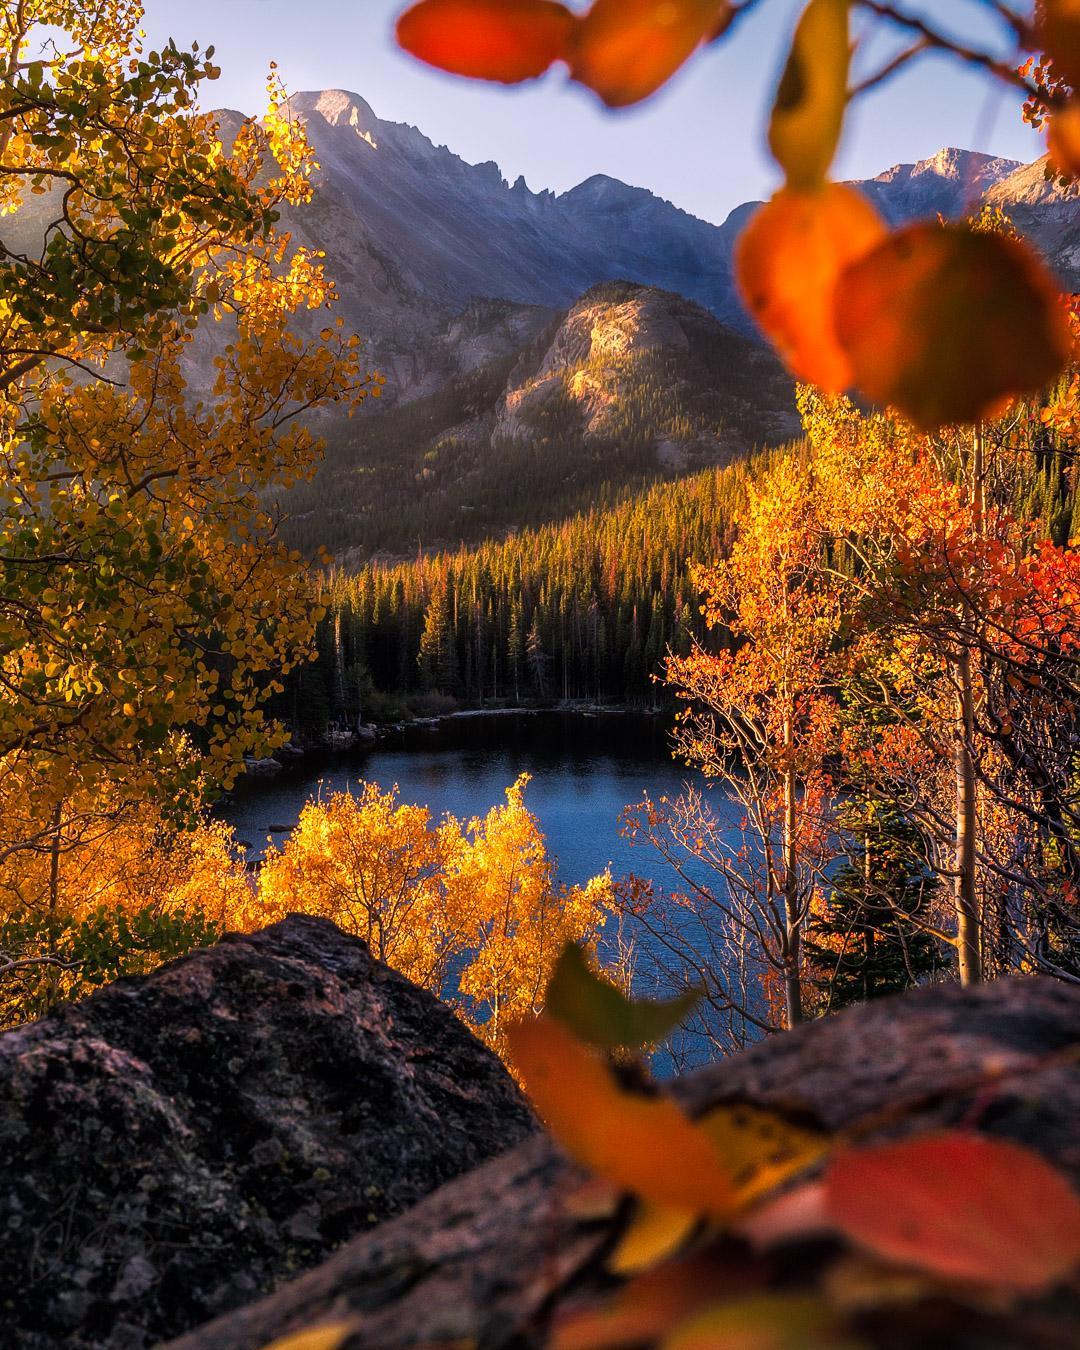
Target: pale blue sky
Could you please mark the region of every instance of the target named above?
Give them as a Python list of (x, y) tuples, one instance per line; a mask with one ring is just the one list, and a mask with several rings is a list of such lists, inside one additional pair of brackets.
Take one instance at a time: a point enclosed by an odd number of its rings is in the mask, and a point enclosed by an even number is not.
[[(495, 160), (510, 181), (523, 173), (531, 187), (564, 190), (599, 171), (650, 189), (701, 217), (718, 222), (737, 204), (766, 194), (776, 173), (763, 147), (762, 128), (783, 53), (783, 34), (801, 0), (765, 0), (729, 42), (701, 54), (669, 87), (641, 108), (618, 114), (607, 113), (588, 92), (568, 86), (561, 73), (514, 91), (445, 77), (401, 54), (392, 43), (392, 23), (404, 0), (146, 0), (146, 31), (151, 45), (173, 36), (181, 43), (215, 44), (222, 71), (211, 102), (251, 112), (262, 109), (267, 64), (275, 59), (290, 90), (343, 87), (363, 95), (381, 118), (412, 123), (471, 162)], [(1039, 140), (1021, 123), (1018, 100), (984, 77), (932, 56), (862, 102), (852, 120), (838, 166), (844, 177), (870, 176), (894, 163), (928, 157), (946, 144), (1029, 160), (1041, 153)], [(984, 0), (908, 0), (908, 7), (985, 41), (1004, 37)], [(887, 36), (861, 59), (889, 50)]]

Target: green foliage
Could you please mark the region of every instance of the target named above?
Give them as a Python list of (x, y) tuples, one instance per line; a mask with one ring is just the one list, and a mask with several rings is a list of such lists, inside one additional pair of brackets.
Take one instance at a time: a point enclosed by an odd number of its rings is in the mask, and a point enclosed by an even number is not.
[(918, 925), (928, 923), (940, 882), (928, 860), (930, 846), (910, 820), (886, 805), (865, 802), (861, 821), (847, 821), (856, 839), (847, 861), (832, 876), (827, 908), (809, 917), (805, 946), (807, 955), (819, 975), (815, 982), (831, 1010), (914, 986), (947, 966), (938, 941)]
[(83, 996), (125, 975), (142, 974), (197, 947), (209, 946), (223, 934), (221, 925), (198, 913), (169, 911), (152, 904), (130, 914), (112, 905), (102, 905), (81, 917), (21, 910), (6, 914), (0, 922), (0, 952), (12, 966), (0, 966), (0, 1025), (6, 1026), (41, 1016), (57, 1003)]
[(580, 948), (571, 944), (565, 948), (555, 968), (547, 989), (546, 1010), (588, 1044), (610, 1049), (625, 1048), (636, 1049), (662, 1040), (692, 1013), (701, 996), (694, 991), (660, 1002), (632, 1000), (607, 979), (594, 973)]

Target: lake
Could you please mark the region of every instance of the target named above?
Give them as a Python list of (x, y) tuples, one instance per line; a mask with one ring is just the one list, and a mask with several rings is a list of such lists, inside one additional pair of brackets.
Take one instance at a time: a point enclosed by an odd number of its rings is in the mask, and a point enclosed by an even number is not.
[(582, 883), (610, 866), (613, 876), (634, 872), (666, 886), (669, 882), (648, 848), (634, 847), (620, 835), (620, 816), (625, 807), (649, 795), (677, 794), (686, 781), (700, 781), (700, 775), (673, 762), (668, 749), (670, 729), (664, 718), (628, 713), (596, 714), (540, 712), (452, 717), (433, 725), (416, 726), (368, 748), (324, 756), (238, 791), (234, 801), (217, 813), (235, 827), (238, 837), (249, 844), (249, 858), (261, 858), (271, 829), (278, 844), (287, 836), (279, 827), (293, 828), (308, 798), (374, 780), (384, 791), (397, 783), (402, 801), (427, 806), (436, 817), (449, 813), (463, 820), (486, 814), (522, 772), (532, 775), (524, 800), (539, 820), (563, 883)]
[[(686, 783), (703, 784), (701, 775), (671, 760), (669, 723), (661, 717), (623, 713), (595, 714), (540, 712), (450, 717), (434, 725), (415, 725), (365, 749), (326, 755), (287, 770), (275, 779), (254, 782), (218, 812), (247, 844), (249, 860), (261, 859), (269, 834), (281, 845), (309, 798), (373, 781), (385, 790), (397, 784), (401, 801), (427, 806), (436, 817), (449, 813), (462, 820), (482, 815), (504, 799), (504, 791), (523, 772), (532, 776), (524, 800), (543, 830), (561, 882), (575, 885), (609, 869), (615, 878), (633, 874), (651, 883), (658, 897), (680, 885), (674, 873), (649, 846), (633, 845), (622, 835), (621, 813), (647, 793), (654, 798), (679, 795)], [(599, 942), (602, 960), (614, 960), (622, 936), (635, 942), (635, 987), (646, 996), (668, 991), (667, 962), (647, 932), (631, 919), (607, 924)], [(687, 927), (693, 948), (726, 966), (728, 957), (691, 921)], [(684, 1037), (681, 1062), (695, 1063), (709, 1057), (709, 1050)], [(718, 793), (711, 804), (725, 815), (731, 806)], [(671, 1067), (666, 1054), (656, 1066), (664, 1073)]]

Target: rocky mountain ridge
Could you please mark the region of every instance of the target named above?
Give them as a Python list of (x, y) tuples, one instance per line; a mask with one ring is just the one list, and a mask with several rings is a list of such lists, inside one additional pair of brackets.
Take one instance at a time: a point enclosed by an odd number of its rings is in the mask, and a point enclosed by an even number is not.
[[(340, 89), (297, 93), (289, 104), (305, 122), (320, 163), (314, 204), (289, 216), (288, 225), (303, 242), (325, 250), (340, 286), (343, 309), (350, 323), (369, 337), (373, 356), (401, 392), (410, 395), (427, 393), (448, 375), (447, 351), (429, 350), (430, 338), (476, 297), (560, 311), (597, 283), (626, 280), (684, 295), (739, 331), (753, 332), (735, 293), (731, 264), (735, 239), (759, 203), (744, 203), (718, 225), (697, 218), (649, 191), (604, 175), (594, 176), (566, 192), (532, 191), (522, 177), (509, 184), (495, 163), (470, 164), (413, 126), (381, 120), (361, 96)], [(986, 200), (1023, 209), (1023, 226), (1072, 286), (1080, 283), (1080, 260), (1061, 218), (1075, 214), (1074, 205), (1051, 183), (1032, 194), (1042, 167), (948, 147), (926, 161), (894, 166), (858, 185), (893, 223), (924, 217), (961, 215)], [(497, 347), (498, 333), (475, 337)]]

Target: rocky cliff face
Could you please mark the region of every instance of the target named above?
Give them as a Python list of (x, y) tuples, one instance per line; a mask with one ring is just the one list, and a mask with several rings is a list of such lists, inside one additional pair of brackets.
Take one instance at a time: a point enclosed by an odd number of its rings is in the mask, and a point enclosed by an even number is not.
[[(509, 185), (495, 163), (471, 165), (412, 126), (382, 121), (361, 97), (343, 90), (297, 93), (290, 105), (305, 120), (321, 166), (315, 203), (289, 216), (288, 226), (309, 245), (324, 249), (340, 282), (344, 312), (358, 330), (371, 336), (373, 355), (403, 391), (430, 389), (441, 367), (438, 361), (428, 371), (427, 338), (475, 297), (495, 298), (525, 306), (564, 309), (598, 283), (622, 280), (681, 294), (745, 333), (753, 329), (735, 294), (731, 262), (735, 240), (757, 203), (739, 206), (722, 225), (702, 221), (646, 190), (600, 174), (560, 195), (532, 191), (522, 178)], [(892, 223), (938, 215), (957, 216), (977, 207), (989, 191), (1010, 193), (1003, 185), (1026, 167), (1014, 161), (948, 148), (928, 160), (896, 166), (859, 185)], [(1024, 221), (1035, 240), (1053, 255), (1059, 244), (1053, 228), (1044, 232), (1041, 209)]]
[(661, 469), (718, 463), (753, 446), (798, 435), (791, 381), (769, 351), (720, 324), (708, 311), (679, 295), (622, 281), (594, 286), (570, 308), (538, 361), (523, 358), (513, 372), (496, 410), (493, 441), (533, 442), (541, 435), (555, 410), (560, 408), (586, 443), (625, 435), (628, 412), (640, 421), (640, 433), (652, 441)]
[(441, 1004), (371, 958), (364, 944), (320, 920), (295, 916), (252, 937), (232, 937), (143, 978), (121, 981), (88, 1000), (0, 1038), (0, 1344), (34, 1350), (61, 1346), (138, 1350), (243, 1303), (320, 1260), (345, 1240), (409, 1207), (436, 1187), (524, 1138), (534, 1128), (531, 1114), (501, 1064)]

